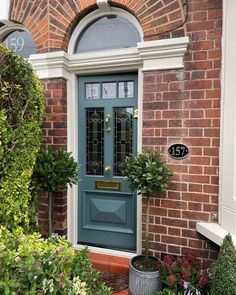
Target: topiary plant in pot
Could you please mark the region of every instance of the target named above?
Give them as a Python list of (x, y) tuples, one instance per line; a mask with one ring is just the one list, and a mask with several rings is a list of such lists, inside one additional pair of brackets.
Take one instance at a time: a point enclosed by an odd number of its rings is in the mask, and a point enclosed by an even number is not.
[[(161, 197), (161, 194), (167, 187), (169, 179), (172, 174), (172, 170), (166, 162), (162, 160), (159, 152), (155, 151), (145, 151), (136, 156), (130, 156), (126, 158), (125, 165), (125, 173), (131, 190), (137, 190), (138, 195), (146, 195), (146, 209), (145, 232), (144, 236), (145, 244), (144, 255), (140, 255), (133, 258), (130, 263), (130, 267), (129, 286), (131, 295), (147, 295), (151, 294), (160, 288), (160, 282), (158, 287), (157, 278), (159, 275), (157, 268), (156, 257), (149, 257), (149, 223), (150, 201), (152, 197)], [(139, 279), (136, 277), (139, 276)]]
[(38, 154), (34, 168), (32, 178), (32, 184), (38, 191), (45, 192), (48, 198), (48, 217), (49, 237), (53, 232), (53, 210), (52, 201), (53, 193), (57, 192), (68, 184), (71, 186), (72, 184), (76, 184), (78, 180), (78, 165), (70, 153), (62, 149), (42, 148)]

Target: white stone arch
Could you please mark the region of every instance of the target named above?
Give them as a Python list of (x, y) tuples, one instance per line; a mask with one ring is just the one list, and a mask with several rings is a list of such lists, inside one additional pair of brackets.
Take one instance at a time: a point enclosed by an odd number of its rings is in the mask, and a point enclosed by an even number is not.
[(0, 28), (0, 42), (8, 35), (13, 32), (19, 30), (23, 31), (27, 31), (28, 33), (28, 30), (22, 25), (11, 21), (5, 20), (0, 20), (0, 21), (5, 25)]

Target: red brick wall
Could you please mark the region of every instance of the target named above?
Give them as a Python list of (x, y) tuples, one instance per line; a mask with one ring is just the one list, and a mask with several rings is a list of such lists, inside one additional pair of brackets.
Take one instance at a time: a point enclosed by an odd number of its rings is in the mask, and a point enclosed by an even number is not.
[[(220, 78), (221, 56), (221, 23), (222, 12), (221, 1), (202, 1), (192, 0), (189, 4), (189, 17), (186, 25), (187, 33), (191, 40), (185, 58), (184, 69), (176, 71), (162, 71), (145, 73), (144, 77), (143, 128), (143, 149), (161, 149), (173, 168), (174, 173), (171, 184), (164, 199), (153, 201), (151, 212), (152, 250), (156, 252), (160, 251), (176, 254), (182, 254), (190, 249), (192, 253), (206, 259), (213, 259), (216, 255), (217, 247), (213, 245), (202, 236), (196, 232), (196, 221), (216, 221), (214, 214), (218, 212), (219, 155), (220, 117)], [(167, 156), (167, 147), (174, 143), (184, 143), (189, 147), (190, 155), (182, 161), (174, 160)]]
[[(41, 80), (45, 90), (46, 108), (46, 117), (43, 124), (43, 128), (45, 143), (47, 146), (51, 146), (54, 148), (67, 148), (67, 91), (66, 80), (62, 79), (53, 79), (49, 80)], [(54, 210), (53, 221), (54, 232), (62, 234), (66, 234), (67, 224), (67, 197), (65, 191), (60, 191), (62, 192), (53, 195), (53, 206)], [(39, 220), (40, 230), (43, 235), (47, 235), (48, 229), (48, 199), (44, 196), (42, 196), (41, 199), (39, 211)]]
[[(163, 253), (182, 254), (189, 249), (198, 256), (207, 259), (215, 259), (218, 248), (196, 232), (196, 221), (215, 221), (215, 214), (218, 210), (219, 133), (220, 119), (220, 79), (221, 57), (222, 9), (222, 0), (188, 0), (188, 16), (187, 21), (183, 26), (186, 10), (182, 7), (183, 0), (110, 0), (111, 5), (126, 9), (136, 16), (142, 26), (145, 40), (185, 36), (189, 36), (190, 42), (184, 62), (184, 69), (180, 70), (149, 72), (144, 74), (143, 119), (143, 137), (142, 141), (144, 149), (161, 149), (166, 158), (173, 168), (174, 174), (171, 184), (163, 199), (153, 199), (151, 210), (151, 241), (152, 251), (158, 254), (159, 250)], [(96, 0), (82, 0), (78, 1), (70, 0), (37, 0), (33, 1), (23, 0), (12, 0), (11, 18), (25, 25), (32, 34), (37, 45), (38, 52), (44, 52), (60, 50), (67, 50), (68, 43), (73, 29), (80, 19), (90, 11), (97, 9)], [(47, 115), (44, 125), (44, 133), (47, 144), (57, 147), (66, 147), (67, 140), (66, 93), (66, 81), (62, 79), (43, 81), (45, 87), (47, 106)], [(56, 199), (57, 206), (55, 220), (55, 228), (62, 233), (66, 228), (66, 198), (63, 194)], [(180, 161), (170, 159), (167, 155), (167, 148), (173, 143), (184, 143), (189, 147), (190, 153), (189, 157)], [(47, 207), (43, 199), (40, 211), (42, 231), (46, 232), (45, 222), (46, 218), (45, 211)]]
[[(53, 0), (36, 0), (32, 1), (26, 0), (12, 0), (11, 19), (23, 24), (32, 34), (37, 47), (37, 52), (43, 52), (63, 50), (67, 51), (70, 36), (74, 27), (83, 16), (92, 11), (98, 8), (96, 4), (96, 0), (82, 0), (78, 1), (70, 0), (65, 1)], [(182, 0), (118, 0), (116, 1), (110, 1), (110, 5), (121, 7), (128, 10), (135, 15), (140, 22), (144, 31), (145, 39), (167, 37), (172, 34), (160, 34), (177, 27), (183, 23), (184, 18), (184, 14), (182, 6)], [(183, 29), (180, 33), (176, 33), (183, 35)]]

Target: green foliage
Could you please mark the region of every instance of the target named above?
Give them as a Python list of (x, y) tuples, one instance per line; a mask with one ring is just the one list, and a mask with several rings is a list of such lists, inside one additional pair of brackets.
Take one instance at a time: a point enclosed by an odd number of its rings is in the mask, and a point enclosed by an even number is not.
[[(77, 183), (78, 179), (78, 165), (70, 153), (62, 149), (53, 150), (52, 148), (42, 148), (38, 154), (34, 168), (32, 178), (32, 185), (35, 189), (35, 193), (42, 191), (46, 192), (48, 197), (48, 221), (49, 235), (51, 235), (53, 231), (53, 205), (52, 200), (53, 192), (57, 192), (67, 184), (71, 185)], [(32, 207), (37, 207), (36, 205)]]
[(184, 291), (180, 291), (176, 292), (168, 288), (164, 288), (163, 290), (153, 293), (152, 295), (185, 295)]
[(45, 294), (70, 295), (74, 294), (85, 295), (111, 295), (109, 289), (104, 286), (104, 284), (98, 283), (98, 272), (93, 269), (88, 258), (88, 251), (86, 248), (77, 253), (72, 249), (70, 244), (63, 237), (55, 236), (44, 240), (37, 232), (30, 235), (24, 235), (21, 229), (18, 229), (12, 233), (0, 226), (0, 294), (11, 295), (26, 295)]
[(150, 196), (159, 196), (160, 193), (166, 189), (169, 178), (173, 173), (170, 168), (166, 162), (161, 160), (160, 153), (156, 151), (152, 152), (153, 151), (144, 151), (143, 153), (136, 156), (131, 156), (126, 158), (125, 165), (126, 176), (130, 186), (131, 190), (137, 190), (139, 194), (146, 194)]
[(236, 251), (232, 241), (231, 235), (229, 233), (224, 239), (224, 240), (219, 253), (218, 258), (215, 262), (210, 269), (211, 281), (211, 286), (210, 295), (229, 295), (236, 294)]
[(71, 185), (77, 183), (78, 179), (78, 165), (70, 153), (62, 149), (54, 150), (50, 148), (44, 148), (46, 149), (41, 149), (37, 156), (37, 158), (33, 172), (32, 178), (37, 188), (43, 191), (50, 192), (57, 192), (61, 188), (67, 184)]
[(29, 191), (29, 187), (33, 168), (38, 150), (39, 150), (41, 142), (41, 130), (40, 126), (42, 122), (44, 114), (44, 92), (38, 80), (37, 80), (29, 63), (17, 55), (13, 54), (10, 50), (0, 44), (0, 223), (12, 231), (19, 226), (23, 226), (26, 231), (30, 230), (29, 226), (31, 217), (29, 214), (29, 203), (32, 197)]

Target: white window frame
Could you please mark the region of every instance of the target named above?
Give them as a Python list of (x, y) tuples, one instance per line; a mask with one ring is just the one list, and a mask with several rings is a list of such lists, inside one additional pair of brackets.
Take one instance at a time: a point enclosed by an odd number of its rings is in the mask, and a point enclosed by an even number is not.
[(141, 25), (135, 17), (126, 11), (118, 8), (107, 6), (103, 6), (103, 9), (96, 10), (92, 12), (83, 18), (77, 26), (73, 32), (72, 36), (71, 36), (68, 48), (68, 53), (70, 54), (74, 54), (74, 49), (78, 38), (83, 31), (96, 19), (97, 19), (113, 14), (118, 16), (119, 17), (129, 20), (137, 29), (140, 35), (142, 41), (143, 39), (143, 33)]
[(5, 36), (18, 30), (27, 31), (25, 27), (23, 25), (15, 23), (10, 21), (4, 20), (5, 21), (0, 20), (1, 22), (5, 24), (4, 26), (0, 28), (0, 43), (4, 38)]

